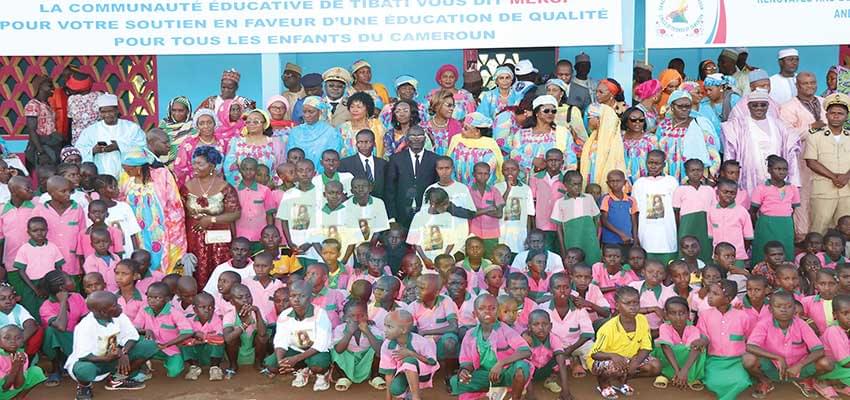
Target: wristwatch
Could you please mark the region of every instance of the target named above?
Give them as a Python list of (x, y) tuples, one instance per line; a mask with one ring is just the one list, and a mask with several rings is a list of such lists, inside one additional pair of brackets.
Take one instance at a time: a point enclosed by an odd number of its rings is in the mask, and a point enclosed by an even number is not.
[(218, 223), (217, 222), (217, 220), (216, 216), (212, 216), (211, 218), (211, 222), (214, 224)]

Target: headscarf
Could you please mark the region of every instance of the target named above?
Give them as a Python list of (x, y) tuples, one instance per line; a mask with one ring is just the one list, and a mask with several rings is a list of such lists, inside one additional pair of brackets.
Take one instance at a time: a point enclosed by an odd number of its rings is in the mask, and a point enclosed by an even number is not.
[(677, 70), (671, 69), (664, 69), (659, 76), (659, 80), (661, 87), (662, 92), (661, 99), (659, 103), (661, 105), (665, 105), (669, 103), (668, 99), (671, 96), (664, 91), (671, 82), (677, 80), (681, 83), (683, 79), (681, 75)]
[(558, 104), (557, 98), (556, 100), (554, 96), (548, 95), (542, 95), (535, 98), (532, 103), (532, 109), (535, 110), (540, 106), (545, 105), (551, 105), (557, 108)]
[(59, 155), (59, 159), (63, 162), (65, 162), (66, 158), (74, 155), (78, 156), (82, 158), (82, 156), (80, 150), (75, 147), (71, 146), (67, 146), (63, 148), (62, 148)]
[[(282, 129), (289, 128), (295, 125), (293, 121), (285, 119), (278, 120), (270, 119), (270, 126), (274, 129)], [(290, 105), (288, 100), (284, 96), (276, 95), (271, 97), (267, 100), (266, 109), (270, 109), (273, 103), (279, 102), (283, 103), (286, 110), (290, 110)]]
[[(190, 100), (185, 96), (178, 96), (169, 101), (167, 111), (167, 115), (163, 122), (163, 123), (168, 125), (181, 124), (188, 124), (191, 128), (193, 115), (192, 112), (192, 106)], [(188, 111), (187, 116), (187, 120), (183, 122), (178, 122), (173, 119), (171, 115), (171, 108), (175, 103), (182, 104), (186, 107)]]
[(703, 82), (704, 87), (714, 87), (730, 85), (727, 77), (720, 73), (716, 73), (712, 74), (706, 76)]
[[(266, 110), (262, 109), (255, 109), (247, 112), (243, 114), (242, 119), (247, 120), (248, 116), (254, 113), (259, 113), (264, 119), (263, 128), (264, 130), (270, 128), (271, 118), (269, 114)], [(247, 134), (247, 126), (243, 128), (242, 133), (243, 135)]]
[(273, 103), (278, 102), (282, 102), (284, 105), (287, 111), (290, 110), (290, 106), (289, 102), (286, 98), (286, 97), (279, 95), (274, 95), (267, 100), (266, 105), (266, 109), (270, 108)]
[(217, 115), (218, 123), (216, 124), (215, 133), (217, 137), (227, 140), (237, 136), (245, 125), (245, 121), (241, 118), (239, 118), (235, 121), (230, 121), (230, 109), (233, 104), (237, 104), (240, 108), (240, 114), (241, 116), (243, 104), (235, 99), (229, 99), (224, 101), (216, 113)]
[(146, 148), (142, 147), (136, 147), (128, 150), (122, 153), (122, 164), (127, 166), (134, 167), (138, 167), (146, 165), (153, 163), (155, 159), (154, 155)]
[(662, 91), (662, 87), (660, 82), (656, 79), (652, 79), (644, 82), (638, 85), (635, 90), (635, 94), (640, 101), (650, 98), (657, 95)]
[(605, 85), (608, 89), (612, 96), (612, 97), (616, 97), (616, 95), (620, 93), (620, 89), (618, 85), (607, 79), (603, 79), (599, 81), (599, 83)]
[(316, 109), (320, 111), (319, 116), (319, 121), (326, 119), (327, 115), (326, 111), (328, 110), (328, 104), (323, 101), (320, 97), (316, 96), (307, 96), (303, 101), (303, 106), (309, 106)]
[(555, 86), (562, 90), (563, 93), (565, 96), (568, 91), (568, 84), (566, 83), (562, 80), (558, 78), (552, 78), (547, 81), (545, 85), (547, 89), (551, 86)]
[(75, 76), (78, 74), (71, 74), (66, 81), (65, 86), (69, 89), (75, 92), (85, 92), (89, 91), (92, 87), (93, 82), (90, 76), (86, 75), (84, 79), (79, 79)]
[[(711, 159), (707, 149), (707, 144), (703, 132), (703, 128), (696, 123), (697, 117), (693, 117), (695, 118), (687, 128), (684, 135), (682, 149), (682, 155), (687, 159), (692, 159), (694, 158), (702, 160), (707, 165), (711, 164)], [(692, 101), (692, 96), (686, 90), (676, 89), (670, 96), (667, 103), (668, 111), (671, 109), (672, 103), (679, 99), (686, 98)]]
[[(837, 86), (836, 84), (836, 89), (830, 89), (827, 84), (826, 90), (825, 88), (824, 92), (820, 96), (825, 97), (832, 94), (837, 93)], [(839, 67), (838, 65), (834, 65), (828, 68), (827, 75), (831, 72), (833, 72), (837, 75), (839, 71)]]
[(477, 112), (472, 113), (467, 115), (464, 120), (464, 124), (467, 125), (478, 128), (491, 128), (493, 124), (493, 120), (481, 113)]
[(441, 82), (441, 77), (444, 72), (449, 71), (453, 72), (455, 77), (455, 83), (460, 78), (459, 71), (454, 65), (450, 64), (445, 64), (440, 66), (436, 72), (435, 79), (436, 82), (439, 86)]
[(509, 67), (505, 66), (501, 66), (497, 68), (496, 69), (493, 75), (494, 79), (503, 74), (507, 74), (508, 75), (512, 78), (514, 77), (514, 73), (513, 72)]
[[(625, 152), (620, 127), (621, 121), (613, 108), (604, 104), (597, 104), (599, 115), (599, 128), (591, 134), (583, 146), (583, 150), (581, 154), (581, 174), (586, 180), (585, 184), (592, 182), (598, 184), (602, 187), (603, 193), (608, 191), (606, 182), (608, 173), (613, 170), (626, 171), (625, 162)], [(590, 176), (592, 165), (594, 169), (594, 176)], [(592, 162), (591, 157), (595, 157), (595, 162)]]
[(217, 125), (217, 119), (216, 115), (212, 110), (205, 108), (201, 108), (196, 111), (192, 119), (193, 128), (197, 129), (198, 128), (197, 124), (199, 117), (206, 115), (212, 118), (214, 125)]

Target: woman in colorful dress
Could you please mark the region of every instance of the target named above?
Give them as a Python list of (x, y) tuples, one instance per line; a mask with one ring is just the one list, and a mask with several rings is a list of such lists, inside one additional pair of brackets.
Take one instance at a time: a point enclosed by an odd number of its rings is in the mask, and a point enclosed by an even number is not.
[[(388, 158), (391, 155), (404, 150), (406, 147), (406, 142), (405, 138), (410, 127), (420, 124), (419, 114), (416, 108), (416, 103), (411, 100), (399, 100), (393, 105), (392, 110), (391, 129), (386, 132), (383, 139), (384, 143), (384, 157)], [(426, 140), (426, 149), (430, 149), (431, 140)]]
[(367, 93), (373, 100), (373, 105), (372, 110), (368, 117), (372, 118), (377, 117), (377, 112), (383, 108), (384, 104), (388, 104), (390, 100), (389, 92), (383, 84), (371, 82), (372, 76), (372, 66), (366, 61), (361, 59), (354, 62), (351, 67), (351, 73), (354, 80), (348, 90), (349, 98), (356, 93)]
[(233, 100), (225, 100), (216, 112), (217, 120), (215, 130), (215, 135), (219, 138), (229, 141), (234, 138), (240, 135), (245, 125), (245, 120), (243, 119), (244, 109), (241, 103)]
[(591, 129), (591, 134), (583, 147), (580, 164), (584, 185), (594, 183), (600, 185), (603, 193), (608, 192), (607, 181), (607, 176), (610, 171), (616, 170), (625, 171), (624, 147), (622, 137), (620, 133), (620, 119), (612, 108), (604, 104), (593, 103), (587, 109), (589, 120), (588, 124)]
[(624, 102), (624, 96), (622, 88), (618, 82), (611, 78), (600, 80), (600, 81), (596, 89), (596, 99), (599, 104), (607, 105), (614, 110), (619, 119), (627, 107)]
[(454, 101), (454, 107), (451, 118), (458, 121), (463, 121), (466, 115), (475, 111), (476, 107), (476, 102), (474, 96), (468, 91), (464, 89), (457, 89), (456, 86), (460, 76), (458, 70), (454, 65), (448, 64), (444, 64), (436, 71), (435, 80), (439, 87), (433, 90), (425, 98), (430, 102), (433, 97), (444, 90), (450, 92)]
[(534, 93), (529, 93), (515, 106), (510, 106), (506, 107), (497, 113), (493, 125), (493, 137), (502, 150), (503, 156), (508, 157), (510, 156), (514, 138), (522, 128), (527, 125), (529, 120), (533, 114), (533, 108), (532, 104), (535, 97)]
[(146, 148), (134, 148), (122, 153), (122, 163), (124, 171), (119, 180), (119, 184), (121, 195), (129, 205), (142, 229), (140, 233), (142, 248), (151, 253), (150, 273), (161, 276), (170, 273), (182, 258), (186, 247), (186, 235), (184, 221), (185, 215), (177, 184), (168, 168), (150, 168), (155, 158)]
[[(196, 148), (200, 146), (210, 146), (214, 147), (222, 154), (227, 148), (227, 141), (216, 136), (215, 131), (215, 127), (216, 119), (214, 113), (208, 109), (199, 109), (195, 114), (193, 118), (194, 128), (196, 134), (188, 138), (181, 143), (176, 156), (173, 169), (178, 186), (182, 186), (186, 181), (194, 176), (194, 171), (192, 167), (192, 156)], [(222, 173), (220, 162), (217, 171), (220, 175)]]
[(193, 254), (197, 259), (194, 274), (200, 288), (205, 285), (215, 267), (230, 259), (230, 244), (234, 236), (235, 223), (242, 214), (237, 191), (215, 172), (222, 161), (222, 154), (212, 146), (200, 146), (193, 151), (192, 164), (195, 176), (187, 181), (180, 191), (186, 211), (185, 226), (188, 252)]
[(630, 184), (634, 184), (637, 179), (647, 175), (646, 158), (650, 151), (658, 148), (656, 137), (647, 131), (648, 121), (643, 110), (636, 106), (628, 109), (624, 112), (621, 123), (621, 127), (624, 128), (623, 137), (625, 172)]
[(692, 99), (690, 94), (683, 90), (676, 90), (670, 96), (668, 102), (669, 111), (663, 120), (659, 123), (656, 135), (658, 141), (659, 149), (667, 153), (666, 166), (667, 174), (674, 177), (680, 182), (684, 182), (687, 178), (684, 166), (685, 162), (690, 159), (700, 159), (704, 164), (707, 170), (708, 176), (715, 176), (721, 162), (717, 143), (711, 123), (703, 117), (692, 113)]
[(340, 155), (341, 158), (357, 154), (356, 141), (356, 134), (363, 129), (370, 129), (375, 135), (376, 139), (375, 156), (380, 158), (384, 158), (384, 127), (378, 119), (373, 117), (375, 110), (375, 105), (373, 97), (364, 92), (356, 92), (349, 97), (346, 105), (352, 118), (338, 127), (342, 138), (343, 146)]
[(517, 104), (511, 104), (512, 96), (512, 88), (514, 77), (513, 71), (508, 66), (499, 66), (494, 73), (494, 79), (496, 83), (496, 87), (488, 91), (482, 93), (480, 97), (480, 103), (476, 111), (491, 119), (500, 111), (506, 107)]
[(546, 88), (547, 94), (552, 95), (559, 103), (555, 120), (556, 125), (567, 128), (572, 135), (576, 154), (580, 154), (581, 147), (588, 138), (588, 133), (584, 124), (581, 108), (567, 103), (567, 94), (569, 85), (562, 80), (557, 78), (548, 80), (546, 84)]
[[(643, 112), (643, 118), (645, 118), (646, 125), (645, 132), (652, 133), (656, 133), (658, 118), (657, 108), (661, 97), (662, 89), (661, 83), (657, 80), (653, 79), (645, 82), (637, 86), (635, 93), (636, 98), (639, 102), (636, 106), (639, 110)], [(624, 118), (628, 113), (623, 114)]]
[(532, 173), (545, 169), (545, 154), (549, 149), (556, 148), (564, 152), (564, 170), (576, 169), (577, 163), (576, 153), (572, 150), (573, 146), (572, 137), (564, 127), (557, 126), (554, 121), (558, 103), (552, 95), (544, 95), (536, 98), (532, 104), (533, 114), (526, 123), (528, 127), (517, 132), (512, 141), (510, 157), (518, 162), (520, 166), (520, 177), (525, 183)]
[(482, 114), (475, 112), (466, 116), (464, 123), (464, 131), (459, 135), (455, 135), (452, 139), (447, 152), (448, 156), (454, 160), (454, 168), (455, 180), (471, 187), (474, 182), (474, 165), (479, 162), (489, 163), (491, 172), (487, 185), (491, 186), (502, 180), (501, 166), (504, 160), (500, 148), (491, 136), (491, 129), (493, 121)]
[(173, 161), (176, 157), (181, 144), (187, 139), (191, 137), (195, 134), (195, 128), (192, 117), (192, 106), (190, 100), (185, 96), (178, 96), (171, 100), (168, 105), (168, 115), (159, 124), (159, 128), (163, 130), (168, 136), (170, 146), (170, 150), (166, 161), (160, 160), (167, 163)]
[(390, 103), (386, 104), (380, 112), (379, 119), (385, 130), (388, 131), (393, 128), (392, 120), (394, 107), (399, 101), (404, 100), (411, 101), (416, 107), (414, 108), (417, 112), (420, 121), (420, 125), (424, 127), (426, 121), (430, 118), (427, 108), (427, 104), (420, 103), (417, 99), (418, 89), (418, 80), (409, 75), (401, 75), (395, 79), (395, 83), (397, 98), (391, 99)]
[(445, 155), (452, 137), (461, 132), (463, 129), (462, 123), (453, 117), (457, 105), (455, 97), (450, 90), (440, 90), (435, 93), (433, 91), (429, 101), (429, 112), (432, 116), (425, 125), (425, 130), (432, 144), (434, 151), (437, 155)]
[(257, 109), (249, 112), (245, 118), (246, 125), (243, 130), (243, 134), (229, 141), (228, 148), (224, 161), (223, 169), (226, 180), (232, 185), (238, 185), (241, 180), (241, 175), (239, 171), (239, 165), (244, 158), (254, 158), (260, 165), (264, 165), (271, 171), (275, 171), (277, 165), (285, 162), (285, 148), (281, 143), (280, 138), (270, 137), (264, 134), (270, 125), (270, 116), (265, 110)]
[(303, 102), (303, 113), (304, 123), (290, 129), (286, 152), (294, 148), (300, 148), (304, 153), (306, 158), (312, 161), (316, 168), (317, 174), (323, 173), (323, 169), (320, 162), (322, 152), (327, 149), (341, 150), (343, 145), (339, 130), (330, 125), (324, 118), (325, 110), (329, 105), (316, 96), (307, 96)]

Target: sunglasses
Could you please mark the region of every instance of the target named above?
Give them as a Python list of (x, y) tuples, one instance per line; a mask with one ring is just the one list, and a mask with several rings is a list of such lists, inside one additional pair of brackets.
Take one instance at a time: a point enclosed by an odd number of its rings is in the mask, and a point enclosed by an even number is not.
[(642, 123), (646, 121), (646, 119), (644, 118), (629, 118), (629, 121), (632, 122), (640, 122)]
[(557, 113), (557, 110), (555, 109), (541, 109), (540, 111), (545, 114), (553, 114)]

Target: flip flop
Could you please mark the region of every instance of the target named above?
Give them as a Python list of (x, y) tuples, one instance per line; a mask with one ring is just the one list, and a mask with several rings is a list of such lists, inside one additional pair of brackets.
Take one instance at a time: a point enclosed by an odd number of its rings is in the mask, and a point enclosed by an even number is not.
[(657, 388), (658, 389), (665, 389), (668, 387), (669, 383), (669, 379), (662, 375), (661, 375), (657, 377), (656, 378), (653, 383), (653, 387)]
[(619, 392), (624, 395), (624, 396), (629, 397), (635, 394), (636, 393), (634, 388), (628, 384), (624, 384), (618, 388)]
[(753, 398), (760, 399), (766, 398), (769, 393), (775, 390), (775, 386), (771, 384), (763, 382), (759, 382), (761, 383), (757, 383), (751, 395)]
[(343, 377), (343, 378), (338, 379), (334, 387), (336, 391), (343, 392), (347, 391), (353, 383), (352, 381), (347, 378)]
[(605, 400), (615, 400), (619, 398), (617, 391), (614, 387), (610, 386), (603, 389), (597, 386), (596, 389)]
[(836, 391), (832, 386), (828, 385), (822, 385), (816, 382), (816, 383), (812, 385), (813, 389), (823, 398), (829, 400), (837, 400), (841, 398)]
[(369, 381), (369, 385), (375, 389), (378, 390), (385, 390), (386, 388), (386, 383), (383, 377), (377, 376), (376, 376)]
[(693, 382), (688, 384), (688, 385), (691, 390), (699, 392), (699, 391), (703, 391), (705, 387), (703, 383), (702, 382), (697, 380)]
[(554, 380), (553, 379), (549, 379), (545, 381), (543, 386), (548, 390), (553, 393), (559, 393), (562, 391), (562, 387)]
[(61, 378), (61, 374), (58, 372), (54, 372), (48, 376), (46, 381), (45, 384), (46, 387), (56, 387), (60, 385)]
[(573, 361), (571, 364), (571, 374), (573, 378), (583, 378), (587, 376), (587, 372), (583, 366), (580, 361)]

